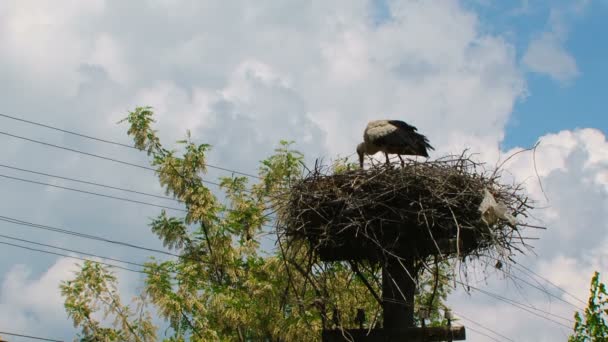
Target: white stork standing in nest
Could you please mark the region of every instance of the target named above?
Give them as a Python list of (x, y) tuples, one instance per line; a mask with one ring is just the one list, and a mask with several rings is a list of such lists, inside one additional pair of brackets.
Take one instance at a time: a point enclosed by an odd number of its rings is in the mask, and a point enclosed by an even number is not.
[(368, 123), (364, 133), (364, 141), (357, 146), (357, 151), (359, 158), (361, 168), (363, 168), (364, 155), (372, 155), (378, 152), (383, 152), (386, 157), (386, 163), (390, 164), (388, 154), (398, 154), (402, 167), (405, 163), (400, 155), (415, 155), (428, 157), (428, 153), (427, 149), (434, 150), (425, 136), (416, 132), (417, 128), (399, 120), (376, 120)]

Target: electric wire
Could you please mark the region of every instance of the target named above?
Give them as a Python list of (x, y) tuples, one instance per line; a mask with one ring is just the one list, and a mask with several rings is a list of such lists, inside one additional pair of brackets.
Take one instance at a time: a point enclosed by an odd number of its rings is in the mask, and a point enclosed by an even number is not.
[[(453, 311), (453, 313), (462, 318), (477, 325), (486, 330), (509, 341), (513, 342), (514, 340), (497, 332), (496, 331), (470, 319), (465, 317), (458, 312)], [(410, 305), (402, 300), (387, 298), (383, 298), (383, 302), (384, 301), (401, 305), (408, 306)], [(482, 332), (479, 332), (479, 333), (492, 339), (496, 341), (501, 342), (503, 342), (486, 334)], [(470, 329), (469, 325), (466, 329)], [(475, 332), (475, 329), (471, 329), (474, 330)]]
[(37, 252), (64, 257), (65, 257), (82, 261), (87, 261), (106, 266), (124, 270), (136, 273), (147, 274), (149, 273), (139, 270), (131, 269), (126, 267), (94, 260), (75, 256), (66, 254), (58, 253), (50, 251), (34, 248), (20, 245), (2, 241), (0, 241), (0, 244), (6, 245)]
[[(1, 134), (48, 146), (107, 160), (118, 163), (135, 167), (156, 171), (152, 168), (99, 155), (48, 143), (11, 134), (4, 132), (0, 132)], [(66, 130), (36, 122), (2, 114), (0, 116), (11, 119), (47, 128), (85, 138), (105, 143), (140, 150), (134, 146)], [(0, 165), (1, 166), (15, 169), (26, 172), (35, 173), (47, 176), (69, 180), (87, 184), (99, 186), (151, 196), (167, 199), (176, 200), (171, 198), (124, 189), (95, 183), (72, 179), (65, 177), (51, 175), (28, 170), (15, 168), (10, 166)], [(506, 302), (512, 301), (514, 303), (527, 307), (527, 305), (513, 301), (507, 298), (467, 285), (473, 289), (480, 292)], [(261, 177), (254, 175), (213, 165), (205, 164), (208, 167), (256, 178), (261, 179)], [(547, 279), (528, 269), (527, 270), (554, 286), (563, 292), (583, 303), (585, 302), (564, 290)], [(94, 239), (141, 249), (151, 250), (147, 248), (123, 243), (102, 238), (95, 237)], [(489, 329), (480, 324), (473, 321), (459, 314), (458, 315), (512, 342), (512, 340)], [(565, 320), (570, 320), (530, 306), (529, 308), (549, 314)], [(8, 218), (4, 217), (4, 221), (20, 224), (25, 224), (25, 221), (20, 222), (12, 221)], [(544, 290), (544, 292), (571, 305), (572, 304)], [(0, 176), (23, 181), (29, 181), (14, 177)], [(481, 332), (475, 331), (481, 334), (496, 341), (499, 341)], [(141, 202), (120, 198), (115, 199), (125, 200), (136, 203)], [(109, 196), (93, 193), (92, 194), (113, 198), (115, 196)], [(562, 324), (545, 317), (539, 316), (552, 321), (557, 324)], [(80, 190), (68, 188), (67, 190), (80, 191)], [(165, 255), (168, 252), (157, 250)], [(538, 289), (540, 289), (527, 282), (525, 283)], [(215, 185), (220, 185), (216, 183), (203, 181)], [(43, 183), (43, 185), (54, 186), (51, 184)], [(176, 208), (169, 208), (167, 209), (180, 210)], [(149, 203), (139, 203), (149, 205)], [(522, 281), (524, 281), (520, 278), (516, 278)], [(534, 312), (525, 310), (534, 314)], [(475, 329), (470, 328), (473, 332)], [(58, 232), (61, 230), (54, 230)]]
[(477, 288), (471, 285), (457, 281), (455, 282), (459, 283), (485, 295), (509, 304), (523, 310), (536, 316), (552, 322), (563, 327), (570, 329), (571, 327), (549, 317), (543, 316), (532, 310), (535, 310), (554, 317), (561, 319), (572, 324), (575, 322), (570, 319), (551, 313), (544, 310), (533, 307), (502, 296), (494, 293)]
[[(124, 165), (156, 172), (160, 172), (157, 169), (143, 165), (121, 160), (115, 158), (92, 153), (79, 150), (67, 147), (49, 143), (5, 132), (1, 131), (0, 130), (0, 134), (27, 141), (43, 145), (49, 147), (55, 148), (92, 157)], [(206, 180), (202, 180), (203, 183), (205, 183), (217, 186), (221, 186), (219, 183), (211, 181)]]
[(31, 339), (44, 341), (59, 342), (64, 342), (63, 340), (59, 340), (41, 337), (23, 334), (13, 333), (12, 332), (0, 331), (0, 338), (1, 336), (1, 335), (5, 335), (9, 336), (20, 337)]
[[(160, 208), (178, 211), (188, 213), (188, 210), (179, 208), (173, 207), (147, 202), (116, 196), (108, 195), (90, 191), (68, 187), (32, 180), (11, 176), (0, 174), (0, 178), (2, 178), (19, 181), (23, 182), (28, 183), (52, 187), (86, 194), (117, 200)], [(275, 219), (275, 217), (271, 217), (272, 213), (264, 215), (264, 218)], [(262, 224), (263, 227), (274, 229), (274, 227), (267, 224)], [(225, 208), (226, 211), (231, 212), (235, 212), (235, 209)], [(181, 203), (184, 201), (175, 200)], [(30, 170), (24, 170), (27, 172)], [(64, 177), (58, 177), (61, 178), (66, 178)], [(20, 168), (13, 168), (16, 169)]]
[[(87, 194), (110, 199), (123, 201), (131, 203), (145, 205), (165, 209), (173, 210), (188, 213), (189, 211), (185, 209), (178, 208), (161, 205), (127, 198), (103, 194), (79, 189), (61, 186), (48, 183), (31, 180), (0, 174), (0, 178), (2, 178), (24, 182), (39, 185), (48, 186), (61, 189)], [(276, 227), (266, 224), (262, 224), (263, 227), (274, 229)], [(263, 216), (274, 220), (274, 217), (271, 217), (272, 213)], [(231, 212), (235, 212), (235, 210), (227, 208), (224, 210)]]
[(467, 330), (469, 330), (486, 337), (489, 338), (494, 341), (501, 342), (503, 342), (502, 341), (495, 338), (479, 330), (475, 329), (471, 327), (467, 327)]
[(92, 195), (106, 198), (128, 202), (138, 204), (150, 206), (183, 212), (189, 212), (184, 209), (166, 206), (147, 202), (130, 199), (122, 197), (115, 196), (98, 193), (84, 190), (67, 187), (26, 179), (0, 174), (0, 177), (13, 180), (40, 185), (48, 186), (61, 189)]
[(584, 305), (587, 305), (587, 302), (584, 301), (557, 285), (548, 279), (544, 277), (533, 271), (529, 268), (520, 264), (514, 264), (514, 266), (524, 270), (539, 278), (543, 280), (549, 284), (555, 287), (555, 288), (568, 295), (572, 298), (578, 301)]
[[(488, 291), (483, 290), (468, 284), (455, 280), (455, 282), (490, 297), (506, 303), (510, 305), (520, 309), (551, 322), (566, 328), (571, 329), (571, 327), (564, 324), (551, 318), (542, 315), (538, 313), (533, 311), (534, 310), (538, 311), (551, 316), (561, 319), (570, 323), (575, 324), (572, 320), (552, 313), (544, 310), (533, 307), (502, 296)], [(393, 299), (383, 298), (383, 300), (397, 304), (404, 305), (409, 305), (401, 299)]]
[(103, 237), (82, 233), (71, 230), (44, 225), (21, 220), (15, 218), (4, 216), (0, 216), (0, 221), (23, 226), (50, 231), (58, 233), (82, 238), (112, 244), (119, 245), (125, 247), (157, 253), (175, 257), (181, 257), (180, 255), (166, 251), (142, 246), (130, 243), (108, 239)]
[[(110, 140), (91, 136), (73, 131), (63, 129), (49, 125), (4, 114), (0, 113), (0, 116), (6, 118), (50, 129), (80, 137), (105, 143), (132, 149), (139, 150), (139, 148), (131, 145)], [(211, 164), (205, 163), (205, 166), (215, 169), (230, 172), (232, 173), (259, 179), (261, 179), (261, 177), (252, 174), (230, 169)]]
[[(510, 266), (514, 267), (523, 273), (531, 273), (526, 275), (532, 279), (539, 284), (537, 285), (533, 284), (526, 280), (510, 272), (500, 269), (499, 270), (508, 277), (518, 280), (525, 284), (538, 290), (549, 296), (554, 298), (578, 310), (584, 311), (584, 309), (571, 302), (564, 299), (552, 293), (542, 286), (542, 285), (538, 280), (533, 278), (530, 274), (531, 274), (542, 280), (543, 280), (562, 292), (563, 293), (567, 294), (574, 299), (586, 305), (586, 303), (552, 282), (549, 280), (539, 275), (526, 267), (513, 262)], [(487, 255), (484, 256), (497, 261), (502, 261), (497, 258)]]
[(543, 293), (560, 301), (578, 310), (584, 311), (584, 309), (579, 307), (572, 303), (550, 292), (546, 289), (540, 286), (535, 285), (522, 278), (515, 275), (514, 274), (503, 271), (508, 276), (518, 280), (525, 284), (538, 290)]
[[(10, 218), (4, 216), (0, 216), (0, 221), (47, 230), (74, 236), (121, 245), (128, 247), (149, 251), (155, 252), (176, 257), (179, 259), (194, 261), (198, 263), (208, 264), (209, 262), (201, 259), (189, 256), (180, 255), (164, 251), (151, 248), (143, 247), (127, 243), (115, 241), (89, 235), (47, 226), (35, 224)], [(108, 260), (132, 265), (134, 266), (145, 267), (144, 264), (127, 261), (103, 256), (57, 246), (40, 243), (29, 240), (17, 238), (0, 234), (0, 237), (28, 243), (70, 252)]]
[(45, 176), (53, 178), (61, 179), (94, 186), (127, 192), (167, 200), (177, 201), (175, 202), (183, 203), (183, 201), (167, 196), (158, 195), (150, 193), (143, 192), (135, 190), (123, 188), (84, 180), (57, 175), (47, 173), (38, 171), (30, 170), (13, 166), (2, 164), (0, 164), (0, 167), (6, 168), (23, 172)]
[(496, 335), (508, 341), (515, 342), (514, 340), (494, 330), (489, 328), (484, 325), (469, 318), (463, 315), (459, 312), (454, 311), (454, 315), (455, 314), (461, 318), (474, 324)]
[[(516, 275), (511, 272), (508, 272), (502, 269), (498, 269), (508, 277), (518, 280), (527, 285), (538, 290), (543, 293), (560, 301), (578, 310), (584, 311), (584, 309), (552, 293), (545, 288), (543, 288), (539, 281), (539, 285), (535, 285), (524, 279)], [(535, 273), (533, 274), (549, 283), (564, 293), (568, 293), (564, 289), (552, 283), (547, 279), (541, 277)], [(519, 266), (518, 268), (518, 264), (514, 263), (510, 264), (510, 265), (516, 268), (521, 272), (525, 273), (525, 269), (522, 270), (523, 266)], [(485, 256), (497, 261), (501, 261), (499, 259), (488, 255)], [(570, 295), (572, 297), (580, 301), (579, 299)], [(529, 274), (528, 276), (532, 278)], [(584, 305), (585, 303), (581, 301)]]
[(67, 252), (79, 254), (91, 257), (103, 259), (115, 262), (117, 262), (140, 267), (145, 267), (145, 265), (138, 263), (123, 260), (109, 257), (102, 256), (86, 252), (79, 251), (57, 246), (41, 243), (25, 239), (18, 238), (1, 234), (0, 233), (0, 238), (3, 238), (15, 241), (23, 242), (35, 245), (44, 247), (51, 248)]

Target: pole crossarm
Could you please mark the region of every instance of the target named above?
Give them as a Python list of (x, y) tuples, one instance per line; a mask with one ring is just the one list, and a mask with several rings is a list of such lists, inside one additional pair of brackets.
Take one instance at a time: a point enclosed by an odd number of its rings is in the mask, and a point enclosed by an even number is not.
[(370, 330), (366, 329), (332, 330), (323, 330), (322, 340), (325, 342), (341, 342), (351, 340), (355, 342), (389, 342), (387, 341), (397, 342), (401, 341), (408, 342), (423, 342), (446, 341), (461, 341), (466, 339), (465, 326), (454, 326), (452, 327), (413, 327), (398, 329), (387, 330), (383, 329), (374, 329)]

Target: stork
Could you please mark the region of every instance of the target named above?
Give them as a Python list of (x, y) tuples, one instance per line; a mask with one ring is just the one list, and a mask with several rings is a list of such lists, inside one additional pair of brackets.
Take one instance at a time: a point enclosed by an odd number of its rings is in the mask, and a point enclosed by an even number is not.
[(425, 136), (416, 132), (417, 128), (399, 120), (375, 120), (369, 122), (363, 134), (364, 141), (357, 146), (357, 151), (359, 158), (361, 168), (363, 168), (364, 155), (372, 155), (378, 152), (384, 152), (386, 159), (386, 163), (389, 164), (389, 153), (398, 155), (402, 166), (405, 165), (401, 155), (416, 155), (428, 157), (428, 153), (427, 149), (434, 150)]

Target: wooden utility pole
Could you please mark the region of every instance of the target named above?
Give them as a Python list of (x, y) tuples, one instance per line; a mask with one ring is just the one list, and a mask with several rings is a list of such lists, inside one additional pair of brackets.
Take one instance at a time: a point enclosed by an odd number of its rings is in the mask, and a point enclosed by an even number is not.
[(323, 342), (347, 341), (344, 335), (356, 342), (362, 341), (371, 342), (421, 342), (444, 341), (453, 341), (466, 340), (465, 327), (415, 327), (414, 322), (415, 273), (413, 257), (400, 260), (396, 258), (390, 258), (383, 267), (382, 297), (384, 327), (380, 329), (350, 329), (343, 332), (339, 330), (323, 330)]
[(370, 330), (366, 329), (349, 329), (345, 331), (337, 330), (324, 330), (322, 340), (326, 342), (348, 341), (350, 339), (356, 342), (362, 341), (371, 342), (421, 342), (444, 341), (460, 341), (466, 339), (465, 327), (416, 327), (414, 323), (414, 302), (416, 287), (416, 281), (415, 256), (409, 255), (401, 258), (394, 257), (386, 258), (382, 268), (382, 288), (383, 328)]
[(413, 258), (408, 258), (401, 261), (396, 258), (389, 258), (383, 268), (382, 281), (383, 317), (385, 330), (396, 330), (401, 328), (414, 326), (414, 298), (416, 286), (414, 279), (415, 275)]

